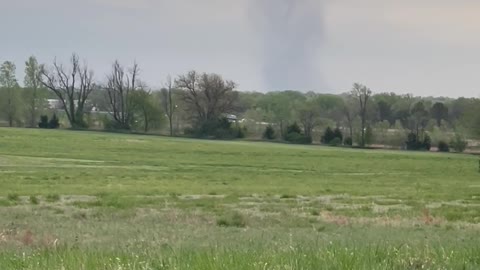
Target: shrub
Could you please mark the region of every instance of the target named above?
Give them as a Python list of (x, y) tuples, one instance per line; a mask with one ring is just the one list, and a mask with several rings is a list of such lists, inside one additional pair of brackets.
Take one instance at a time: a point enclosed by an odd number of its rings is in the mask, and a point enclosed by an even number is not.
[(351, 137), (347, 137), (346, 139), (345, 137), (344, 144), (346, 146), (352, 146), (353, 144), (353, 139)]
[(184, 131), (185, 135), (202, 138), (226, 139), (243, 138), (246, 136), (246, 128), (238, 126), (232, 127), (232, 125), (227, 118), (223, 117), (223, 118), (209, 120), (199, 124), (191, 128), (186, 128)]
[(407, 150), (424, 150), (429, 151), (431, 148), (431, 139), (429, 135), (425, 133), (423, 141), (419, 138), (417, 136), (415, 133), (411, 132), (412, 133), (409, 133), (407, 137), (407, 141), (405, 142)]
[(407, 135), (407, 137), (406, 146), (407, 150), (417, 150), (418, 148), (418, 142), (417, 137), (415, 133), (412, 132)]
[(332, 146), (338, 146), (342, 144), (342, 140), (338, 137), (335, 137), (329, 144)]
[(302, 132), (299, 126), (295, 121), (294, 123), (288, 126), (287, 127), (286, 133), (288, 134), (291, 133), (296, 133), (301, 134)]
[(422, 146), (424, 150), (430, 151), (432, 143), (431, 140), (430, 136), (427, 134), (424, 135), (424, 139), (422, 145)]
[(365, 145), (371, 145), (373, 143), (374, 139), (374, 135), (373, 130), (371, 126), (367, 126), (366, 130), (365, 131)]
[(124, 124), (120, 123), (109, 117), (104, 117), (103, 120), (103, 125), (106, 130), (113, 131), (127, 131), (131, 130), (131, 128), (130, 124)]
[(194, 136), (195, 134), (195, 130), (191, 127), (188, 127), (184, 128), (184, 135), (189, 136)]
[(60, 196), (57, 194), (50, 194), (46, 196), (46, 201), (49, 202), (56, 202), (60, 200)]
[(337, 127), (337, 129), (336, 127), (333, 133), (334, 133), (334, 139), (336, 138), (340, 139), (340, 142), (344, 141), (343, 140), (343, 134), (341, 130)]
[(59, 125), (59, 120), (55, 113), (50, 120), (49, 119), (47, 115), (43, 115), (40, 117), (40, 121), (38, 124), (39, 128), (48, 129), (54, 129), (59, 128), (60, 124)]
[(441, 152), (450, 152), (449, 144), (444, 141), (439, 141), (438, 146), (438, 151)]
[(466, 149), (468, 145), (468, 143), (460, 134), (456, 134), (454, 138), (452, 140), (450, 144), (451, 148), (453, 148), (456, 152), (461, 153), (463, 153)]
[(343, 139), (343, 135), (340, 129), (338, 128), (337, 128), (334, 130), (333, 130), (329, 127), (327, 127), (325, 131), (323, 137), (322, 135), (321, 142), (324, 144), (328, 144), (332, 146), (337, 146), (342, 144)]
[(321, 138), (321, 142), (325, 144), (329, 144), (335, 137), (335, 133), (333, 131), (330, 127), (327, 127), (322, 137)]
[(221, 217), (217, 219), (217, 224), (218, 226), (227, 227), (244, 227), (246, 226), (246, 222), (245, 217), (238, 212), (235, 211)]
[(48, 128), (52, 129), (56, 129), (59, 128), (60, 124), (59, 125), (59, 120), (55, 113), (54, 113), (50, 121), (49, 120)]
[(19, 195), (17, 194), (11, 193), (10, 195), (9, 193), (7, 197), (9, 201), (18, 201), (19, 199)]
[(247, 128), (245, 127), (241, 127), (239, 126), (234, 128), (234, 134), (236, 138), (245, 138), (247, 133)]
[(37, 197), (32, 195), (32, 196), (29, 197), (29, 199), (30, 203), (35, 205), (39, 204), (39, 201)]
[(400, 130), (396, 130), (390, 134), (387, 135), (385, 139), (385, 145), (387, 145), (391, 147), (400, 148), (404, 148), (406, 143), (405, 140), (405, 136), (406, 132), (402, 129), (398, 129)]
[(270, 125), (268, 125), (265, 130), (263, 134), (263, 138), (269, 140), (274, 140), (275, 138), (276, 137), (274, 128)]
[(293, 132), (291, 133), (287, 133), (285, 139), (287, 141), (291, 143), (298, 144), (311, 144), (312, 142), (312, 138), (299, 133)]
[(312, 142), (312, 138), (303, 134), (300, 128), (297, 123), (293, 123), (293, 124), (288, 126), (286, 134), (284, 139), (289, 142), (297, 144), (311, 144)]
[(47, 115), (42, 115), (40, 118), (40, 123), (39, 121), (38, 126), (39, 128), (43, 128), (45, 129), (49, 127), (49, 120)]

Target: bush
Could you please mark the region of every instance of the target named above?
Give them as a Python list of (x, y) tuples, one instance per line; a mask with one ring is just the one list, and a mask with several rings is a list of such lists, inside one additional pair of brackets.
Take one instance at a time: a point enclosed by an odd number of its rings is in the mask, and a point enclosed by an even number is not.
[(43, 128), (45, 129), (49, 127), (49, 120), (47, 115), (42, 115), (40, 118), (40, 123), (39, 121), (38, 126), (39, 128)]
[(299, 126), (295, 121), (292, 125), (287, 126), (286, 134), (287, 132), (287, 134), (291, 133), (295, 133), (302, 134), (302, 132)]
[(322, 137), (321, 138), (321, 142), (325, 144), (329, 144), (335, 137), (335, 133), (333, 131), (330, 127), (327, 127)]
[(191, 127), (188, 127), (184, 128), (184, 135), (189, 136), (194, 136), (195, 134), (195, 130)]
[(373, 130), (371, 126), (367, 126), (365, 133), (365, 145), (371, 145), (373, 142), (375, 138), (374, 139), (374, 135)]
[(117, 131), (122, 132), (129, 131), (132, 129), (130, 125), (128, 125), (120, 123), (109, 117), (104, 117), (103, 119), (103, 123), (104, 129), (111, 131)]
[(60, 200), (60, 196), (57, 194), (50, 194), (48, 195), (47, 195), (45, 199), (46, 199), (47, 202), (56, 202)]
[(7, 199), (10, 201), (17, 201), (19, 200), (19, 196), (18, 194), (10, 193), (12, 194), (8, 194)]
[(430, 151), (432, 143), (431, 140), (430, 136), (427, 134), (425, 134), (424, 137), (423, 145), (422, 145), (424, 150)]
[(337, 127), (334, 131), (334, 141), (336, 137), (337, 138), (340, 140), (341, 143), (343, 140), (343, 135), (342, 131), (338, 128)]
[(55, 113), (54, 113), (51, 120), (49, 121), (48, 128), (52, 129), (56, 129), (59, 128), (60, 124), (59, 125), (59, 120)]
[(353, 139), (351, 137), (347, 137), (346, 139), (345, 137), (344, 144), (346, 146), (353, 146)]
[(274, 140), (276, 137), (274, 128), (270, 125), (268, 125), (265, 130), (263, 134), (263, 138), (269, 140)]
[(342, 140), (338, 137), (334, 138), (332, 141), (331, 140), (329, 144), (332, 146), (337, 146), (342, 145)]
[(417, 137), (415, 133), (412, 132), (407, 135), (407, 137), (406, 146), (407, 150), (417, 150), (418, 148), (418, 142)]
[(327, 127), (325, 131), (323, 137), (322, 135), (321, 142), (324, 144), (328, 144), (332, 146), (337, 146), (342, 144), (343, 139), (343, 135), (340, 129), (338, 128), (337, 128), (334, 130), (333, 130), (329, 127)]
[(59, 120), (55, 113), (54, 115), (53, 113), (52, 119), (49, 120), (48, 116), (47, 115), (43, 115), (40, 117), (40, 121), (38, 124), (39, 128), (48, 129), (54, 129), (59, 128), (60, 124), (59, 125)]
[(246, 128), (237, 126), (233, 127), (227, 118), (220, 118), (206, 121), (192, 128), (186, 128), (184, 131), (185, 135), (201, 138), (228, 139), (243, 138), (246, 136)]
[(468, 145), (468, 143), (460, 134), (456, 134), (454, 138), (452, 140), (450, 144), (451, 148), (453, 148), (456, 152), (461, 153), (463, 153), (466, 149)]
[(30, 203), (35, 205), (39, 204), (39, 201), (37, 197), (33, 195), (29, 197), (29, 199)]
[(406, 132), (402, 129), (398, 130), (396, 130), (390, 134), (387, 135), (385, 139), (385, 145), (396, 148), (404, 148), (405, 146), (405, 136)]
[(302, 133), (300, 128), (297, 123), (293, 123), (293, 124), (287, 127), (287, 132), (284, 139), (289, 142), (291, 143), (298, 144), (311, 144), (312, 142), (312, 138), (303, 134)]
[(238, 212), (235, 211), (227, 215), (225, 215), (217, 219), (217, 224), (218, 226), (227, 227), (245, 227), (246, 225), (246, 221), (243, 215), (242, 215)]
[(438, 151), (441, 152), (450, 152), (449, 144), (444, 141), (439, 141), (438, 146)]
[(247, 129), (246, 127), (242, 127), (238, 126), (239, 127), (234, 128), (236, 134), (236, 138), (245, 138), (247, 133)]
[(409, 133), (407, 137), (406, 146), (407, 150), (424, 150), (429, 151), (431, 148), (431, 139), (429, 135), (425, 133), (423, 141), (419, 139), (415, 133), (411, 132), (412, 133)]
[(287, 133), (285, 140), (291, 143), (298, 144), (311, 144), (312, 142), (312, 138), (299, 133), (293, 132), (291, 133)]

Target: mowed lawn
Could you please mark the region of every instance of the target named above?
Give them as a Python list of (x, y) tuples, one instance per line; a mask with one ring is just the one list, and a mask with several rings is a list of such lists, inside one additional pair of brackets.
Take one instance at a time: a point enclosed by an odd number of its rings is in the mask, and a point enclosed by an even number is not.
[(75, 131), (1, 128), (0, 136), (0, 269), (476, 269), (480, 268), (480, 192), (479, 158), (469, 155), (350, 149), (239, 141), (231, 142)]

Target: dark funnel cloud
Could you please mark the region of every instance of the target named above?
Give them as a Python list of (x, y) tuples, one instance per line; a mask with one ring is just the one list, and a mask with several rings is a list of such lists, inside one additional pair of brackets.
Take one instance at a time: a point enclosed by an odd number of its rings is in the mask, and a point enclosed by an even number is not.
[(253, 17), (252, 21), (261, 41), (263, 73), (265, 82), (269, 90), (316, 90), (321, 86), (320, 72), (316, 68), (321, 44), (323, 28), (322, 0), (252, 0), (251, 13)]

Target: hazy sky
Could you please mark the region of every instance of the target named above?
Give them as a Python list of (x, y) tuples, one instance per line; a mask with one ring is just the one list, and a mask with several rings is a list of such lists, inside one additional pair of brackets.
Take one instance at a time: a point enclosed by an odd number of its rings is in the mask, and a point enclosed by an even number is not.
[(480, 96), (480, 85), (476, 79), (480, 73), (480, 2), (471, 0), (267, 0), (21, 0), (0, 0), (0, 23), (2, 27), (2, 38), (0, 42), (0, 61), (10, 60), (16, 62), (19, 79), (23, 80), (24, 60), (31, 55), (36, 55), (40, 62), (51, 62), (54, 57), (66, 62), (71, 52), (77, 52), (94, 70), (98, 80), (103, 80), (115, 58), (128, 65), (136, 59), (142, 70), (142, 79), (152, 86), (160, 86), (168, 74), (174, 76), (192, 69), (218, 73), (239, 83), (239, 89), (247, 91), (259, 91), (293, 89), (335, 93), (347, 91), (355, 81), (366, 84), (375, 92), (391, 91), (421, 95), (450, 96)]

